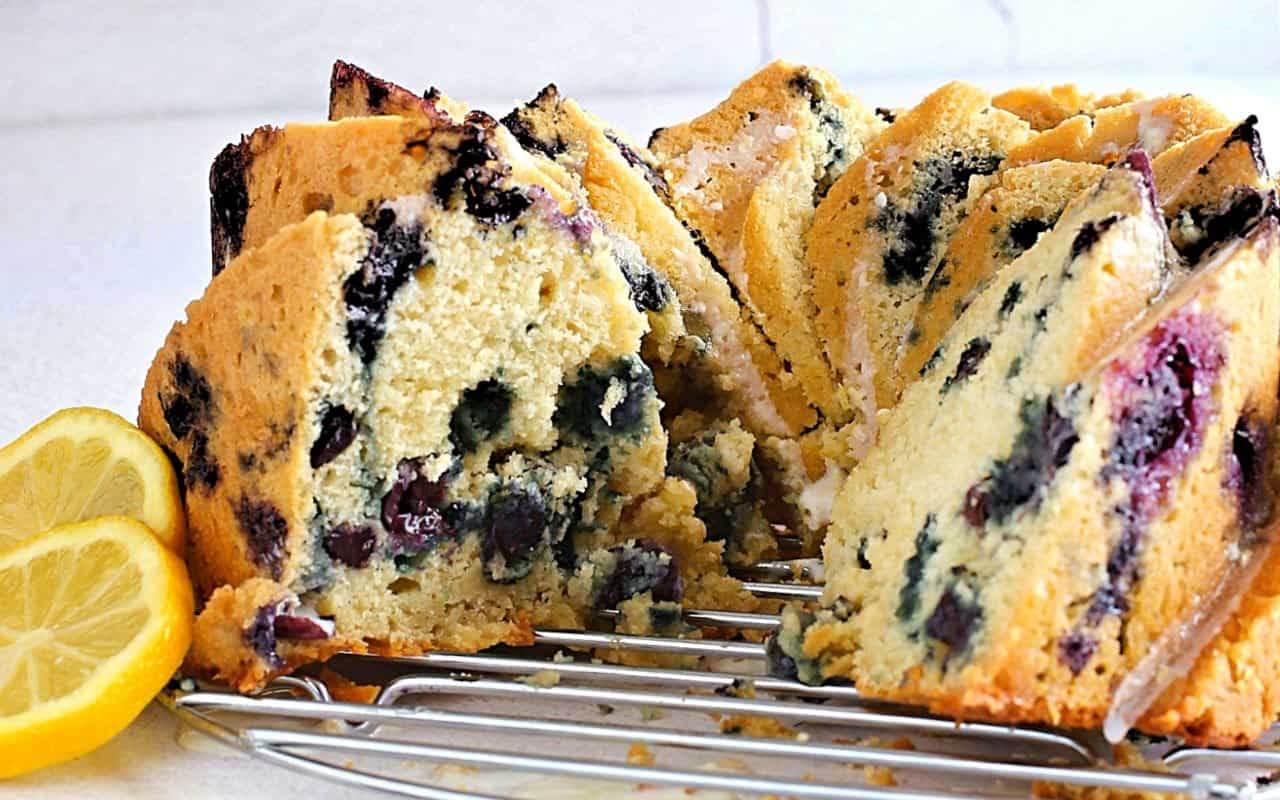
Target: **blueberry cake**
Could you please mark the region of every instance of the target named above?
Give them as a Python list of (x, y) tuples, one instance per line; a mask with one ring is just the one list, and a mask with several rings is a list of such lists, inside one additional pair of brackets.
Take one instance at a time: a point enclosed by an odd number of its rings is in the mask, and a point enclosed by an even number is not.
[(1100, 96), (1082, 91), (1072, 83), (1050, 87), (1019, 87), (1002, 93), (992, 98), (992, 106), (1014, 114), (1025, 120), (1036, 131), (1047, 130), (1074, 116), (1094, 114), (1100, 109), (1141, 100), (1143, 95), (1132, 90)]
[[(1102, 172), (1102, 166), (1056, 159), (1001, 171), (998, 184), (988, 189), (975, 203), (969, 216), (958, 226), (922, 296), (899, 368), (900, 380), (910, 380), (931, 355), (939, 341), (975, 295), (996, 273), (1028, 248), (1054, 223), (1066, 205)], [(1187, 267), (1192, 269), (1217, 245), (1236, 236), (1256, 223), (1269, 203), (1270, 181), (1262, 155), (1254, 116), (1239, 124), (1211, 131), (1169, 148), (1151, 161), (1157, 193), (1173, 245)]]
[(1025, 121), (991, 106), (988, 94), (964, 83), (951, 83), (933, 92), (916, 107), (897, 116), (840, 178), (817, 209), (816, 219), (807, 236), (807, 257), (813, 273), (819, 328), (827, 342), (830, 360), (847, 394), (854, 399), (867, 425), (874, 425), (876, 409), (891, 406), (899, 390), (897, 364), (909, 335), (915, 310), (943, 254), (943, 248), (971, 203), (971, 181), (984, 179), (1000, 168), (1009, 150), (1031, 135)]
[(469, 110), (466, 105), (447, 96), (434, 87), (419, 95), (397, 85), (377, 77), (354, 65), (340, 60), (335, 62), (331, 73), (329, 119), (336, 120), (352, 117), (381, 115), (406, 117), (412, 119), (421, 117), (447, 123), (462, 121)]
[(1039, 132), (1008, 152), (1009, 166), (1055, 159), (1110, 164), (1124, 157), (1132, 147), (1141, 146), (1152, 159), (1167, 149), (1213, 129), (1230, 126), (1233, 122), (1213, 105), (1195, 95), (1175, 95), (1122, 103), (1070, 117), (1053, 127)]
[(744, 81), (717, 107), (689, 122), (656, 129), (648, 142), (668, 189), (668, 199), (682, 221), (703, 241), (714, 265), (726, 275), (742, 304), (750, 311), (814, 409), (827, 419), (846, 420), (849, 415), (814, 322), (817, 312), (809, 268), (804, 261), (801, 243), (820, 201), (882, 123), (822, 70), (775, 61)]
[(820, 612), (811, 620), (791, 615), (790, 634), (773, 645), (775, 665), (813, 676), (851, 678), (867, 695), (928, 706), (948, 715), (1088, 727), (1102, 723), (1116, 683), (1211, 588), (1239, 551), (1255, 546), (1266, 494), (1258, 464), (1264, 436), (1275, 425), (1280, 288), (1270, 216), (1227, 244), (1169, 293), (1163, 288), (1176, 271), (1145, 154), (1136, 150), (1069, 206), (1055, 225), (976, 296), (885, 420), (878, 444), (854, 470), (839, 496), (824, 553), (828, 579)]
[[(422, 137), (402, 118), (383, 117), (273, 132), (296, 182), (257, 194), (255, 173), (274, 158), (271, 146), (257, 151), (249, 165), (248, 232), (259, 215), (283, 226), (230, 261), (172, 332), (148, 373), (139, 423), (182, 464), (192, 536), (191, 568), (204, 604), (191, 657), (192, 667), (250, 689), (270, 675), (339, 650), (402, 653), (438, 648), (473, 650), (499, 642), (528, 643), (534, 625), (582, 627), (597, 607), (646, 593), (654, 603), (676, 603), (690, 584), (736, 586), (695, 574), (647, 530), (628, 534), (622, 512), (646, 497), (677, 515), (680, 506), (662, 498), (667, 445), (651, 373), (638, 354), (646, 325), (605, 233), (576, 198), (518, 148), (495, 145), (495, 121), (473, 113), (464, 122), (438, 124)], [(326, 174), (319, 156), (293, 140), (298, 129), (304, 145), (335, 130), (364, 132), (341, 141), (386, 166), (380, 189)], [(289, 221), (310, 189), (332, 194), (330, 208)]]

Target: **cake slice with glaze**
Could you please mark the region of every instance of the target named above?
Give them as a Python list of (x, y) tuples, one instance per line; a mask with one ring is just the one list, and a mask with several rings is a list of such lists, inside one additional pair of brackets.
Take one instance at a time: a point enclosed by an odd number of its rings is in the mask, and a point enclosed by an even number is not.
[(821, 611), (786, 658), (809, 675), (850, 678), (869, 696), (918, 704), (957, 717), (1094, 727), (1107, 715), (1115, 687), (1168, 630), (1176, 627), (1256, 538), (1261, 490), (1252, 453), (1275, 423), (1280, 287), (1270, 218), (1226, 246), (1167, 296), (1159, 297), (1169, 274), (1165, 228), (1140, 151), (1106, 174), (1098, 189), (1078, 198), (1049, 232), (982, 291), (946, 336), (925, 376), (909, 386), (886, 420), (879, 444), (852, 473), (839, 498), (824, 554), (828, 578)]
[(950, 83), (933, 92), (914, 108), (898, 116), (851, 166), (820, 205), (806, 241), (808, 261), (815, 279), (814, 294), (819, 310), (818, 323), (828, 344), (828, 354), (842, 383), (868, 425), (874, 425), (876, 409), (892, 406), (898, 394), (897, 363), (909, 334), (915, 308), (939, 262), (948, 239), (968, 211), (971, 181), (997, 172), (1010, 149), (1030, 135), (1025, 121), (990, 106), (990, 95), (964, 83)]
[[(639, 356), (646, 325), (605, 233), (582, 201), (516, 147), (494, 146), (496, 122), (473, 114), (466, 121), (430, 127), (391, 117), (273, 131), (248, 163), (247, 248), (228, 263), (173, 330), (148, 373), (139, 414), (141, 428), (171, 451), (183, 468), (192, 545), (189, 563), (203, 601), (189, 666), (249, 690), (271, 676), (337, 651), (400, 653), (530, 643), (533, 625), (584, 627), (600, 605), (643, 595), (668, 616), (690, 583), (734, 594), (737, 583), (723, 576), (722, 545), (688, 540), (704, 529), (684, 527), (681, 542), (662, 543), (659, 531), (628, 531), (626, 508), (639, 501), (670, 505), (673, 515), (689, 504), (664, 481), (666, 441), (651, 373)], [(341, 146), (383, 169), (377, 185), (354, 183), (314, 145), (337, 129)], [(256, 173), (275, 158), (290, 159), (292, 181), (275, 188)], [(331, 212), (305, 210), (311, 191), (326, 193)], [(675, 561), (676, 549), (700, 553), (696, 566)], [(716, 576), (694, 573), (711, 564)]]
[(813, 220), (814, 209), (882, 123), (823, 70), (775, 61), (744, 81), (718, 106), (691, 121), (654, 130), (649, 142), (668, 187), (668, 199), (680, 219), (704, 241), (715, 266), (722, 271), (784, 361), (816, 412), (839, 423), (849, 419), (849, 410), (827, 358), (821, 333), (815, 325), (817, 314), (811, 272), (803, 257), (803, 238)]

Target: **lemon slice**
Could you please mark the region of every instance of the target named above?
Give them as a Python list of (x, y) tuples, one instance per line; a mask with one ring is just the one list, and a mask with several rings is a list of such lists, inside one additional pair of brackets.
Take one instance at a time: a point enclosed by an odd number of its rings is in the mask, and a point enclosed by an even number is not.
[(110, 515), (130, 516), (148, 525), (169, 548), (181, 553), (187, 530), (177, 478), (165, 454), (156, 443), (121, 417), (101, 409), (79, 407), (58, 411), (0, 451), (0, 553), (34, 534), (61, 524)]
[(59, 527), (34, 537), (0, 555), (0, 754), (0, 779), (77, 757), (101, 745), (127, 726), (175, 673), (190, 643), (193, 609), (192, 591), (184, 564), (141, 523), (127, 517), (106, 517)]

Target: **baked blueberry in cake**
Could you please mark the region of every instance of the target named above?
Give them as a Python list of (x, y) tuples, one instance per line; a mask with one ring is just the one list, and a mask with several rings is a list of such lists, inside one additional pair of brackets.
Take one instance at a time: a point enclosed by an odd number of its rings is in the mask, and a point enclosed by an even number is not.
[(1050, 87), (1035, 86), (1019, 87), (1002, 93), (992, 98), (992, 105), (1021, 117), (1036, 131), (1047, 130), (1074, 116), (1094, 114), (1100, 109), (1141, 100), (1141, 93), (1131, 90), (1100, 96), (1087, 92), (1083, 92), (1073, 84), (1063, 84)]
[(1167, 630), (1180, 624), (1240, 551), (1257, 540), (1248, 532), (1258, 524), (1255, 485), (1261, 437), (1275, 422), (1280, 285), (1274, 250), (1275, 222), (1268, 218), (1224, 247), (1169, 293), (1162, 289), (1179, 266), (1165, 262), (1169, 250), (1146, 155), (1137, 150), (1069, 206), (1055, 225), (976, 296), (884, 422), (878, 444), (852, 472), (839, 497), (824, 552), (827, 580), (822, 605), (797, 654), (825, 677), (850, 678), (869, 696), (925, 705), (947, 715), (1089, 727), (1106, 717), (1115, 687)]
[(424, 117), (448, 123), (462, 121), (469, 110), (466, 105), (447, 96), (433, 86), (420, 95), (371, 74), (355, 65), (339, 60), (333, 66), (330, 81), (329, 119), (337, 120), (349, 117), (383, 115), (413, 118)]
[(964, 83), (951, 83), (933, 92), (916, 107), (901, 114), (873, 140), (822, 201), (806, 240), (818, 311), (818, 325), (828, 346), (827, 353), (839, 379), (867, 426), (874, 426), (876, 408), (891, 406), (899, 390), (896, 369), (915, 310), (943, 254), (947, 241), (964, 216), (971, 199), (970, 185), (999, 170), (1009, 150), (1031, 134), (1023, 120), (991, 106), (988, 94)]
[[(580, 199), (518, 148), (494, 144), (501, 127), (475, 113), (460, 123), (440, 123), (420, 137), (421, 125), (390, 116), (274, 132), (283, 152), (267, 147), (252, 158), (247, 231), (261, 235), (224, 269), (171, 333), (147, 375), (139, 423), (183, 464), (192, 539), (191, 570), (205, 603), (190, 663), (247, 689), (278, 672), (338, 650), (402, 652), (529, 642), (534, 624), (586, 625), (598, 603), (648, 591), (655, 602), (678, 602), (681, 584), (700, 579), (657, 543), (622, 532), (624, 507), (662, 489), (667, 443), (651, 372), (639, 356), (646, 324), (605, 234)], [(600, 549), (616, 553), (615, 565), (636, 572), (603, 595), (575, 590), (577, 571)], [(339, 153), (356, 152), (381, 170), (375, 183), (349, 183), (313, 144), (341, 130)], [(259, 193), (260, 169), (288, 156), (292, 181)], [(306, 213), (300, 197), (313, 190), (332, 194), (331, 210)], [(717, 557), (700, 562), (723, 576), (722, 543), (707, 544)]]
[(833, 77), (819, 69), (774, 61), (743, 82), (720, 105), (693, 120), (655, 130), (649, 142), (668, 189), (668, 199), (679, 217), (704, 243), (716, 267), (722, 270), (806, 395), (811, 406), (824, 416), (841, 422), (849, 416), (813, 320), (817, 315), (810, 271), (803, 258), (802, 239), (813, 219), (814, 209), (883, 122), (840, 88)]
[(546, 155), (580, 178), (592, 206), (608, 226), (635, 243), (646, 261), (669, 281), (680, 300), (688, 335), (670, 369), (655, 365), (660, 391), (671, 417), (688, 408), (723, 419), (740, 418), (757, 436), (795, 436), (816, 420), (801, 391), (748, 314), (734, 298), (734, 287), (716, 270), (713, 261), (666, 204), (671, 189), (651, 153), (549, 86), (530, 102), (513, 110), (502, 121), (527, 149)]
[[(1001, 171), (998, 182), (977, 200), (970, 215), (957, 228), (919, 303), (899, 368), (900, 380), (910, 381), (972, 298), (996, 273), (1032, 244), (1056, 219), (1066, 205), (1103, 171), (1099, 165), (1056, 159)], [(1151, 161), (1159, 204), (1168, 224), (1171, 243), (1190, 270), (1220, 243), (1232, 240), (1255, 225), (1270, 203), (1270, 185), (1253, 116), (1239, 124), (1208, 132), (1169, 148)]]

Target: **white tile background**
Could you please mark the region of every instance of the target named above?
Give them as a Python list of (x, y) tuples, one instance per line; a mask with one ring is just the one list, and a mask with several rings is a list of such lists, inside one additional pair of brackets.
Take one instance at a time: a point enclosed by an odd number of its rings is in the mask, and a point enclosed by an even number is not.
[[(417, 90), (432, 85), (499, 114), (550, 81), (635, 135), (705, 110), (742, 77), (773, 56), (825, 65), (870, 105), (905, 105), (945, 79), (966, 78), (994, 90), (1026, 82), (1075, 81), (1092, 90), (1201, 91), (1234, 114), (1259, 113), (1264, 134), (1280, 120), (1280, 4), (1279, 0), (1124, 2), (1118, 0), (906, 2), (653, 0), (643, 3), (498, 3), (491, 0), (230, 3), (189, 5), (144, 0), (110, 3), (0, 0), (0, 441), (6, 441), (58, 406), (100, 404), (132, 417), (146, 365), (184, 303), (199, 293), (208, 276), (206, 172), (211, 157), (227, 142), (258, 124), (324, 116), (328, 71), (333, 58), (345, 58)], [(0, 787), (0, 797), (172, 797), (174, 786), (154, 777), (188, 771), (203, 797), (256, 797), (261, 776), (246, 769), (211, 775), (209, 756), (187, 752), (165, 761), (166, 770), (124, 769), (140, 751), (174, 748), (171, 722), (153, 709), (147, 721), (91, 759)], [(290, 780), (272, 771), (273, 795), (279, 797)]]

